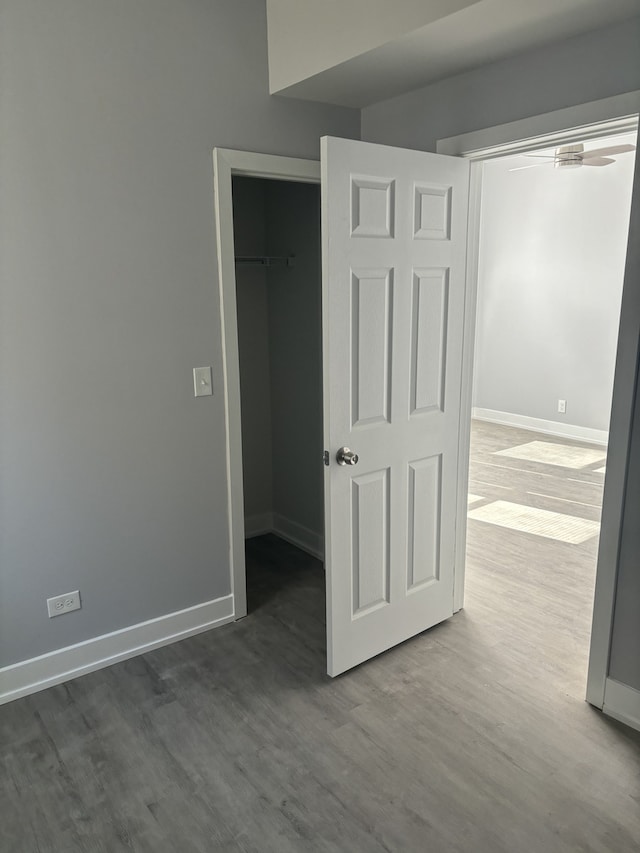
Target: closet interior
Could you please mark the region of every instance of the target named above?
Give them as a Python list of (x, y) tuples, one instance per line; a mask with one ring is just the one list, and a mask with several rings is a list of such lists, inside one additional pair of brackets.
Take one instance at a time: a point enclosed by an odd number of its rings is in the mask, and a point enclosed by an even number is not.
[(236, 267), (237, 317), (241, 399), (245, 538), (273, 533), (322, 559), (324, 518), (323, 491), (320, 211), (320, 187), (314, 184), (234, 177), (232, 186)]

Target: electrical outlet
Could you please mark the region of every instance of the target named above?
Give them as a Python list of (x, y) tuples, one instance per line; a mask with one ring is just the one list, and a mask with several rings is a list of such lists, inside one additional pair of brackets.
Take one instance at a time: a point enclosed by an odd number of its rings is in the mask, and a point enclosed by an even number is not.
[(558, 413), (562, 414), (566, 413), (566, 400), (560, 399), (558, 401)]
[(77, 590), (72, 592), (47, 599), (47, 606), (48, 614), (50, 618), (68, 613), (81, 608), (81, 604), (79, 591)]

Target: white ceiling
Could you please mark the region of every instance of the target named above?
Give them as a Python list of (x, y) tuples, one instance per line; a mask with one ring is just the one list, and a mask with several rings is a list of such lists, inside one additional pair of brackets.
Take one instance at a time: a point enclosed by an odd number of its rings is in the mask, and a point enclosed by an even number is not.
[(459, 11), (281, 90), (279, 94), (354, 107), (362, 107), (514, 54), (621, 21), (640, 14), (640, 0), (482, 0)]

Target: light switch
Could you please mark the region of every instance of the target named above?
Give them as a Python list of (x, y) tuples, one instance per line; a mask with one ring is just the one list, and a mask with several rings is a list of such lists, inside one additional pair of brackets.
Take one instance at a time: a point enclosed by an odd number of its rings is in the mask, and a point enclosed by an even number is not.
[(194, 393), (196, 397), (205, 396), (213, 395), (212, 382), (212, 376), (211, 367), (198, 367), (193, 369), (194, 381)]

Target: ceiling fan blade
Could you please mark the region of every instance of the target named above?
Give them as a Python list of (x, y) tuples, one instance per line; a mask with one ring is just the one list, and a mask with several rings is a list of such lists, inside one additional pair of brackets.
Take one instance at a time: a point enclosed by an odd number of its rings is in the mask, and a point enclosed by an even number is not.
[(602, 157), (591, 157), (587, 158), (585, 157), (582, 162), (582, 165), (589, 166), (605, 166), (612, 163), (616, 162), (615, 159)]
[(591, 159), (595, 157), (605, 156), (629, 152), (635, 150), (635, 146), (630, 144), (625, 144), (623, 145), (619, 145), (589, 150), (584, 152), (584, 159)]

